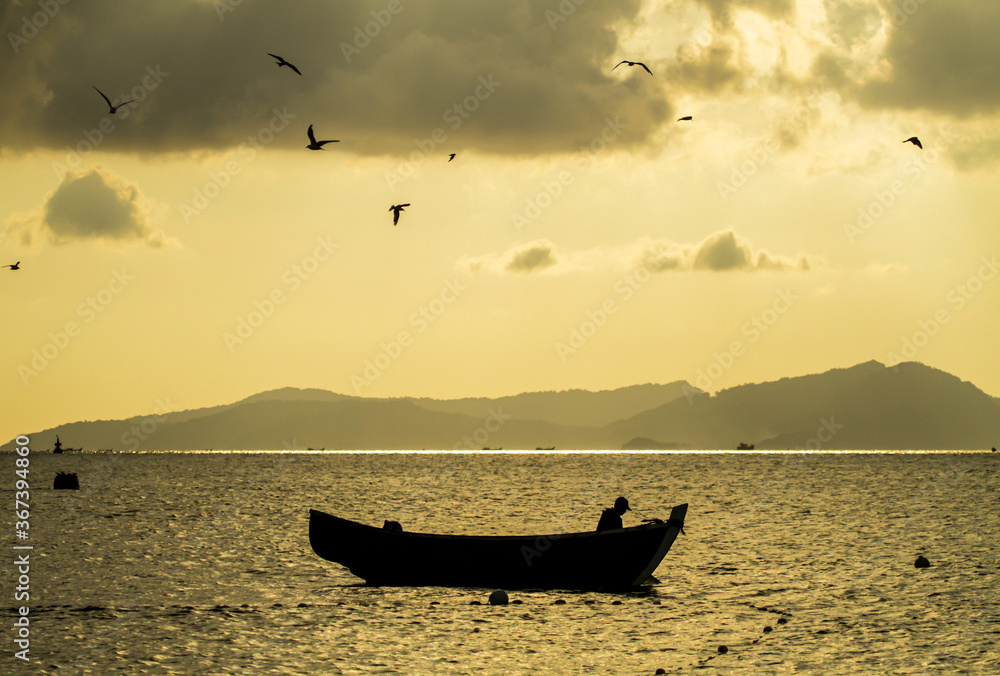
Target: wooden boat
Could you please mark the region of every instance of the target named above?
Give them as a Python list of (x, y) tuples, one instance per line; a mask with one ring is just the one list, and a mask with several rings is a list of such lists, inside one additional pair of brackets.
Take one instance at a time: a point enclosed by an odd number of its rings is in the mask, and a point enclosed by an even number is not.
[(682, 529), (687, 509), (687, 504), (674, 507), (668, 520), (613, 530), (530, 536), (476, 536), (415, 533), (374, 527), (340, 518), (315, 510), (310, 511), (309, 538), (314, 552), (320, 557), (343, 565), (370, 585), (564, 589), (599, 589), (636, 587), (649, 580)]
[(738, 445), (737, 450), (754, 450), (755, 446), (752, 444), (748, 444), (744, 442), (740, 442)]

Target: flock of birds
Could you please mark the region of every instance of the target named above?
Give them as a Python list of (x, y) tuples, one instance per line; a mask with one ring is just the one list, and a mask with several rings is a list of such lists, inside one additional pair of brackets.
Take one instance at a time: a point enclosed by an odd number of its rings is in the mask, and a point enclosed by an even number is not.
[[(306, 131), (310, 143), (304, 147), (310, 150), (323, 150), (325, 145), (331, 143), (338, 143), (339, 139), (317, 140), (314, 133), (312, 123)], [(268, 55), (275, 59), (278, 67), (286, 67), (302, 77), (301, 71), (296, 66), (279, 55), (268, 53)], [(94, 85), (94, 88), (106, 102), (109, 108), (109, 114), (115, 114), (120, 108), (133, 101), (129, 100), (121, 102), (117, 105), (112, 104), (111, 100)], [(610, 69), (613, 71), (623, 65), (630, 67), (641, 66), (651, 77), (653, 74), (646, 64), (636, 61), (623, 60)], [(401, 212), (411, 203), (391, 205), (388, 211), (393, 212), (393, 227), (398, 224)], [(911, 143), (922, 150), (923, 146), (917, 136), (913, 136), (903, 141), (903, 143)], [(20, 269), (20, 260), (18, 263), (1, 266), (15, 271)], [(692, 121), (694, 116), (687, 115), (678, 118), (676, 122)], [(457, 153), (449, 153), (448, 163), (455, 159)]]

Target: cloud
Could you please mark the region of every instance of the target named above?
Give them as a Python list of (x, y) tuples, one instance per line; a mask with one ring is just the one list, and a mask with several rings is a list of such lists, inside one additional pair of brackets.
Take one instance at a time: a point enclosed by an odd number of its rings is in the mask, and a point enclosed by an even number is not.
[(661, 240), (645, 243), (639, 255), (639, 263), (652, 272), (689, 271), (729, 272), (734, 271), (750, 272), (757, 271), (808, 271), (823, 264), (820, 259), (802, 254), (795, 256), (784, 256), (772, 254), (763, 249), (756, 250), (744, 239), (730, 229), (710, 235), (697, 245), (685, 245)]
[(996, 38), (1000, 17), (1000, 3), (977, 0), (951, 0), (945, 3), (913, 0), (907, 3), (884, 0), (883, 11), (893, 26), (884, 54), (885, 74), (866, 83), (859, 92), (859, 99), (864, 105), (874, 108), (909, 109), (918, 108), (964, 118), (986, 113), (994, 114), (1000, 104), (1000, 42)]
[[(609, 70), (619, 51), (617, 28), (639, 22), (641, 0), (609, 2), (469, 2), (465, 0), (424, 0), (397, 4), (370, 0), (305, 0), (288, 5), (280, 3), (189, 0), (147, 0), (124, 12), (114, 0), (61, 4), (58, 15), (17, 48), (16, 66), (0, 70), (5, 105), (0, 110), (0, 149), (73, 148), (105, 120), (114, 127), (101, 141), (101, 150), (159, 153), (236, 147), (269, 123), (276, 107), (297, 117), (273, 142), (280, 147), (302, 147), (309, 123), (343, 141), (339, 148), (363, 154), (408, 154), (437, 130), (445, 133), (449, 150), (471, 148), (504, 154), (572, 152), (598, 135), (610, 117), (628, 123), (619, 141), (622, 147), (640, 145), (673, 114), (663, 81)], [(0, 16), (3, 35), (17, 34), (35, 6), (10, 3)], [(114, 100), (136, 96), (142, 100), (111, 117), (93, 84)], [(267, 51), (281, 55), (301, 69), (302, 76), (276, 66)]]
[(543, 270), (556, 265), (557, 260), (552, 243), (544, 240), (539, 240), (511, 253), (504, 269), (510, 272), (524, 272), (528, 273)]
[(502, 273), (536, 273), (546, 271), (553, 272), (562, 271), (561, 261), (554, 244), (548, 240), (540, 239), (525, 244), (517, 242), (502, 253), (489, 253), (478, 256), (468, 256), (461, 259), (456, 263), (456, 269), (473, 273), (481, 272)]
[(563, 274), (574, 271), (644, 267), (652, 273), (701, 271), (714, 272), (753, 272), (758, 271), (787, 272), (792, 271), (807, 272), (826, 267), (822, 258), (805, 254), (789, 256), (773, 254), (763, 249), (755, 249), (745, 240), (729, 229), (711, 235), (698, 244), (685, 244), (662, 240), (645, 239), (615, 248), (599, 247), (561, 254), (551, 241), (542, 239), (525, 244), (516, 243), (504, 251), (465, 257), (456, 262), (455, 269), (472, 273), (532, 273)]
[(166, 237), (162, 231), (151, 229), (141, 193), (136, 185), (109, 173), (99, 166), (86, 173), (69, 173), (50, 195), (37, 213), (16, 215), (9, 219), (7, 231), (24, 246), (31, 246), (47, 240), (60, 244), (75, 241), (95, 240), (120, 244), (142, 242), (154, 247), (176, 244), (174, 239)]

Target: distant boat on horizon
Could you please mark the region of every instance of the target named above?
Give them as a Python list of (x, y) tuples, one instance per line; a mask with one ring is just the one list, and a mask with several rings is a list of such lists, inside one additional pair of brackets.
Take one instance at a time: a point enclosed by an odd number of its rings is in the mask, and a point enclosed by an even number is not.
[(60, 454), (64, 452), (73, 451), (83, 451), (82, 447), (78, 448), (63, 448), (62, 443), (57, 435), (53, 448), (51, 452), (56, 454)]
[(754, 450), (755, 447), (754, 444), (747, 444), (744, 442), (740, 442), (738, 445), (737, 450)]

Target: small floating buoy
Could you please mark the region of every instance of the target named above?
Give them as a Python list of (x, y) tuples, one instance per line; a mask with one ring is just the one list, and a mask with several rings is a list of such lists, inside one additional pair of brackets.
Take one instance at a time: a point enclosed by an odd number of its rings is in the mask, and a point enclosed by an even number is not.
[(510, 603), (516, 605), (521, 604), (524, 602), (520, 599), (516, 599), (510, 602)]
[(596, 601), (592, 599), (587, 599), (583, 602), (588, 605), (592, 605), (596, 603)]
[(786, 624), (787, 622), (787, 618), (783, 617), (782, 617), (777, 620), (778, 625), (779, 624)]
[(503, 605), (509, 603), (509, 598), (506, 592), (502, 590), (496, 590), (491, 593), (489, 597), (489, 601), (490, 605)]
[(553, 602), (553, 605), (565, 605), (566, 601), (563, 599), (558, 599)]
[(724, 645), (720, 645), (719, 647), (718, 645), (718, 653), (720, 654), (724, 654), (728, 653), (728, 647)]
[(618, 600), (614, 600), (611, 605), (622, 605), (622, 601)]
[(482, 603), (481, 602), (477, 600), (472, 600), (474, 601), (470, 601), (469, 605), (482, 605)]
[(766, 633), (770, 633), (774, 629), (770, 626), (766, 626), (763, 628), (763, 632)]
[(914, 564), (915, 568), (926, 568), (930, 566), (928, 559), (921, 555), (919, 555), (916, 560)]
[(78, 476), (74, 473), (59, 472), (56, 476), (53, 483), (53, 489), (62, 489), (79, 490), (80, 486)]
[(657, 668), (655, 672), (653, 672), (657, 675), (661, 675), (666, 674), (666, 673), (665, 669), (661, 668)]

